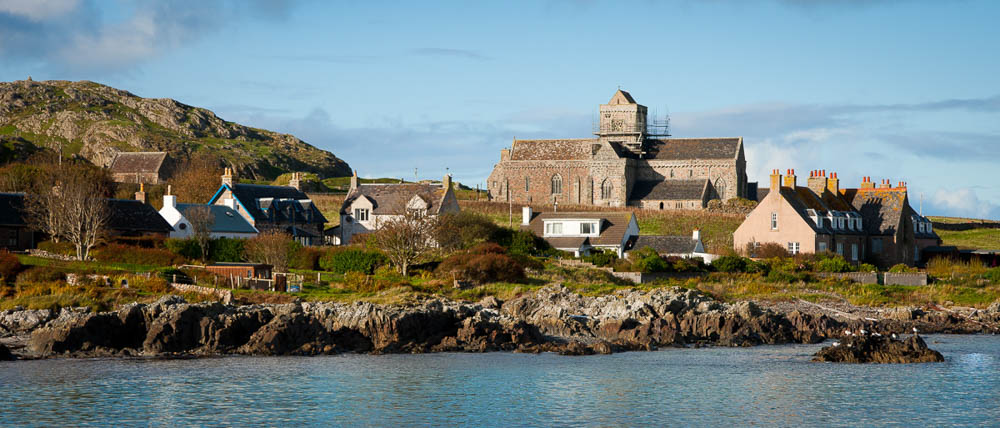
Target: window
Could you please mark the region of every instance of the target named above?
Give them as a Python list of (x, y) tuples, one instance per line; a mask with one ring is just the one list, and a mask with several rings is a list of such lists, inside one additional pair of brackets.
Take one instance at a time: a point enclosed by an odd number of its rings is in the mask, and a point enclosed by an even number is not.
[(788, 242), (788, 251), (793, 255), (797, 254), (799, 253), (799, 249), (800, 247), (799, 242)]
[(771, 230), (777, 230), (778, 228), (778, 215), (776, 212), (772, 212), (771, 215)]
[(690, 170), (689, 168), (689, 177), (693, 177), (693, 170)]
[(550, 235), (558, 235), (562, 234), (562, 223), (546, 223), (545, 228), (545, 234)]
[(670, 171), (670, 178), (674, 178), (674, 171), (672, 168)]
[(602, 183), (601, 188), (601, 198), (606, 200), (611, 198), (613, 193), (613, 189), (611, 181), (609, 179), (605, 179)]
[(882, 252), (882, 239), (880, 238), (873, 238), (872, 241), (872, 247), (871, 249), (872, 253), (877, 254), (881, 254)]
[(916, 263), (920, 261), (920, 252), (919, 247), (914, 247), (914, 260), (913, 258), (914, 263)]
[(526, 176), (525, 178), (524, 187), (525, 192), (528, 192), (530, 189), (530, 178)]
[(354, 211), (354, 217), (355, 217), (357, 221), (367, 221), (369, 218), (369, 210), (364, 208), (356, 208)]
[(716, 182), (715, 183), (716, 192), (720, 199), (725, 199), (726, 195), (726, 185), (725, 181), (721, 178), (718, 178)]
[(853, 261), (857, 261), (858, 259), (858, 246), (856, 243), (852, 243), (851, 246), (851, 260)]
[(665, 203), (661, 202), (659, 204), (659, 209), (662, 210), (664, 209), (664, 204)]
[(825, 242), (819, 242), (818, 245), (818, 252), (823, 252), (827, 251), (827, 243)]
[(184, 230), (187, 228), (187, 224), (185, 223), (180, 223), (179, 225), (179, 229)]
[(843, 243), (837, 243), (836, 246), (836, 253), (839, 255), (843, 256), (844, 254), (844, 250)]
[(922, 223), (918, 223), (918, 230), (920, 233), (924, 233), (925, 230), (924, 223), (920, 222)]
[(586, 235), (595, 234), (597, 229), (596, 224), (597, 223), (580, 223), (580, 233)]
[(675, 209), (683, 209), (683, 203), (681, 202), (676, 202), (675, 205)]
[(844, 229), (845, 227), (845, 222), (843, 218), (839, 218), (838, 221), (838, 229)]
[(551, 194), (561, 194), (562, 186), (562, 178), (557, 174), (552, 177), (551, 182)]

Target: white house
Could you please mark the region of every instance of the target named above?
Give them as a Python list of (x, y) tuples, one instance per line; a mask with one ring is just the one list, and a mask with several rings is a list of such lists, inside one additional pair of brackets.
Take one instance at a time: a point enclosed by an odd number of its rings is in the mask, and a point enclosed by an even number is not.
[(460, 212), (460, 208), (454, 193), (450, 175), (446, 175), (441, 184), (411, 183), (385, 184), (360, 184), (356, 171), (351, 179), (350, 189), (342, 205), (340, 212), (340, 225), (325, 231), (329, 244), (349, 244), (355, 236), (366, 234), (377, 230), (380, 224), (402, 215), (408, 211), (415, 211), (431, 215)]
[(223, 205), (195, 204), (176, 204), (176, 195), (164, 195), (164, 203), (159, 213), (174, 229), (170, 234), (170, 238), (189, 238), (193, 233), (192, 226), (185, 214), (189, 210), (196, 207), (208, 207), (213, 217), (211, 228), (211, 238), (250, 238), (258, 235), (258, 230), (243, 217), (231, 207)]
[(639, 236), (639, 227), (635, 216), (630, 212), (564, 212), (534, 213), (531, 207), (525, 206), (522, 210), (522, 219), (521, 228), (529, 230), (546, 240), (553, 248), (573, 253), (575, 257), (586, 255), (593, 249), (612, 250), (621, 258), (629, 242)]

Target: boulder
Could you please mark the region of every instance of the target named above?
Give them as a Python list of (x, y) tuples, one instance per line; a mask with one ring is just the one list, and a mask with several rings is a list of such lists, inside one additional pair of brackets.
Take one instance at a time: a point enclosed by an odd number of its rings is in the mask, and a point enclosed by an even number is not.
[(944, 358), (940, 353), (929, 348), (920, 336), (916, 334), (904, 340), (893, 339), (887, 336), (865, 335), (853, 335), (845, 337), (839, 342), (823, 348), (815, 354), (812, 361), (823, 362), (862, 363), (910, 363), (943, 362)]

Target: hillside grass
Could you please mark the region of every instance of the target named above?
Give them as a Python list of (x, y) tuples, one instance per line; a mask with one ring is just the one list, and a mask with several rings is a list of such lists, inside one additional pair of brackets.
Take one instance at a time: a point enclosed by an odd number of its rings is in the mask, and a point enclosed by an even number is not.
[[(961, 231), (944, 230), (936, 227), (935, 232), (942, 238), (942, 245), (949, 246), (954, 246), (965, 249), (1000, 250), (1000, 228), (990, 227), (977, 228)], [(1000, 221), (954, 217), (929, 216), (928, 218), (936, 223), (947, 224), (967, 224), (973, 226), (980, 224), (991, 225), (1000, 224)]]

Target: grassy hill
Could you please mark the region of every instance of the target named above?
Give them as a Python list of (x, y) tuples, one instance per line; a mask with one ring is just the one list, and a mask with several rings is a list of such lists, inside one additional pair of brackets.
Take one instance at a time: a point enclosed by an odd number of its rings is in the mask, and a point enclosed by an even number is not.
[(128, 92), (92, 82), (46, 81), (0, 82), (0, 162), (20, 160), (35, 152), (48, 151), (60, 152), (65, 156), (79, 156), (97, 165), (108, 166), (118, 151), (166, 151), (176, 159), (182, 160), (196, 153), (206, 153), (222, 159), (239, 170), (242, 177), (258, 180), (271, 179), (288, 171), (306, 171), (325, 177), (348, 176), (351, 170), (346, 162), (291, 135), (250, 127), (223, 120), (207, 109), (187, 105), (171, 99), (152, 99), (139, 97)]
[(935, 231), (942, 239), (944, 246), (956, 246), (960, 248), (1000, 250), (1000, 222), (996, 221), (964, 218), (929, 216), (934, 224)]

